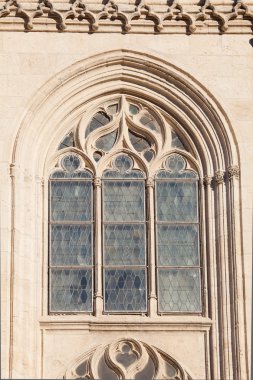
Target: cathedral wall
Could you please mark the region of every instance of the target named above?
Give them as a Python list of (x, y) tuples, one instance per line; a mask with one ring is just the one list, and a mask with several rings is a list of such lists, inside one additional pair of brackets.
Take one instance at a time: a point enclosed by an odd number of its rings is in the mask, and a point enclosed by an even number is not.
[[(0, 125), (1, 129), (0, 144), (2, 256), (2, 321), (2, 378), (8, 378), (9, 354), (10, 341), (19, 342), (16, 353), (14, 344), (14, 360), (18, 360), (20, 347), (25, 350), (26, 342), (19, 341), (18, 330), (14, 336), (10, 335), (10, 313), (11, 307), (9, 302), (11, 265), (10, 254), (12, 245), (11, 234), (11, 196), (13, 189), (11, 185), (10, 168), (14, 143), (22, 119), (31, 104), (33, 97), (45, 83), (62, 70), (76, 62), (102, 52), (117, 49), (130, 49), (158, 56), (186, 72), (200, 82), (217, 100), (224, 109), (230, 119), (239, 150), (241, 175), (241, 194), (243, 255), (245, 279), (246, 321), (248, 342), (250, 346), (252, 264), (252, 249), (253, 141), (253, 130), (252, 126), (253, 114), (253, 38), (248, 34), (199, 34), (195, 35), (173, 34), (169, 35), (104, 33), (104, 34), (28, 32), (0, 32)], [(37, 311), (37, 321), (30, 320), (29, 310), (25, 310), (22, 317), (23, 329), (34, 328), (34, 337), (37, 353), (27, 352), (27, 362), (16, 366), (13, 376), (17, 378), (30, 378), (35, 377), (52, 378), (63, 373), (68, 362), (85, 351), (101, 343), (106, 343), (121, 336), (139, 339), (160, 348), (176, 357), (197, 380), (209, 377), (206, 361), (206, 352), (208, 324), (197, 327), (197, 321), (194, 332), (185, 330), (170, 331), (168, 327), (150, 332), (140, 318), (136, 328), (132, 332), (126, 324), (109, 332), (98, 328), (89, 321), (83, 323), (79, 321), (79, 325), (72, 331), (68, 326), (61, 330), (59, 324), (55, 327), (49, 324), (47, 318), (41, 318), (40, 311), (41, 300), (37, 298), (40, 292), (34, 292), (34, 307)], [(27, 213), (27, 221), (31, 226), (31, 234), (28, 240), (31, 248), (31, 257), (35, 254), (39, 264), (39, 251), (34, 251), (33, 230), (36, 220), (30, 219), (29, 208), (33, 208), (28, 199), (23, 208)], [(16, 230), (15, 234), (20, 238), (20, 246), (16, 248), (15, 255), (22, 258), (22, 249), (28, 249), (22, 245), (22, 232)], [(28, 176), (25, 181), (28, 188), (35, 179)], [(14, 320), (21, 316), (14, 314)], [(24, 186), (20, 191), (27, 192)], [(21, 293), (25, 298), (25, 289)], [(36, 140), (29, 143), (36, 145)], [(24, 149), (31, 149), (28, 145)], [(40, 284), (39, 279), (35, 287)], [(250, 347), (248, 353), (250, 359)]]

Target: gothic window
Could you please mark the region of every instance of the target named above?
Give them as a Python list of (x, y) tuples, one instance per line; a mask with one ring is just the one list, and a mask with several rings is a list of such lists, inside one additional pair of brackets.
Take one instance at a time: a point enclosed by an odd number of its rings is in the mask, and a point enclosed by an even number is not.
[(91, 312), (95, 311), (96, 294), (103, 298), (103, 312), (108, 313), (148, 313), (151, 294), (157, 299), (157, 313), (202, 313), (201, 285), (202, 281), (199, 241), (199, 206), (198, 175), (193, 154), (189, 145), (170, 124), (165, 114), (147, 102), (140, 101), (130, 96), (122, 96), (89, 109), (77, 127), (68, 133), (59, 144), (56, 164), (49, 178), (49, 249), (49, 311), (53, 313), (70, 312)]

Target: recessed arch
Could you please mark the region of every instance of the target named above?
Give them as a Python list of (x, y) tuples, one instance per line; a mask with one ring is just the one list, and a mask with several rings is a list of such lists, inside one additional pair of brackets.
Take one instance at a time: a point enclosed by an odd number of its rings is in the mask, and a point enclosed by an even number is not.
[[(148, 100), (162, 109), (170, 116), (172, 122), (187, 131), (188, 135), (192, 138), (197, 149), (203, 168), (203, 174), (209, 174), (214, 172), (239, 163), (237, 145), (232, 127), (223, 109), (209, 92), (191, 76), (160, 58), (134, 51), (123, 49), (99, 54), (76, 63), (59, 73), (42, 87), (35, 96), (31, 103), (18, 131), (14, 145), (12, 161), (21, 166), (25, 165), (31, 167), (29, 171), (43, 174), (41, 162), (45, 162), (51, 146), (55, 141), (59, 141), (71, 124), (76, 123), (83, 113), (87, 104), (91, 104), (99, 99), (121, 93), (131, 94), (141, 99)], [(30, 144), (31, 149), (25, 153), (22, 146)], [(31, 142), (37, 140), (36, 150), (34, 153)]]

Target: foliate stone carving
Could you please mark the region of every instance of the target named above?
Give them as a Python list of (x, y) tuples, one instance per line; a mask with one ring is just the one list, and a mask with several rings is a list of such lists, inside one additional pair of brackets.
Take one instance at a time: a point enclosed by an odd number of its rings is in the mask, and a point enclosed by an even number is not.
[(75, 365), (65, 374), (64, 378), (102, 379), (135, 379), (137, 374), (145, 380), (160, 379), (190, 380), (190, 377), (176, 361), (167, 354), (156, 348), (134, 339), (122, 338), (115, 341), (105, 346), (99, 346), (81, 357)]
[(211, 176), (207, 175), (205, 175), (203, 179), (203, 183), (205, 187), (207, 187), (211, 185), (212, 181), (213, 178)]
[(217, 185), (218, 183), (218, 185), (223, 183), (224, 181), (224, 171), (216, 171), (215, 174), (215, 179)]
[(149, 177), (146, 182), (146, 186), (149, 187), (154, 187), (155, 181), (154, 183), (154, 178), (153, 177)]
[[(13, 17), (17, 18), (24, 23), (24, 29), (30, 31), (34, 29), (35, 25), (34, 21), (36, 18), (36, 30), (47, 30), (49, 23), (51, 30), (70, 31), (80, 28), (80, 30), (90, 32), (95, 32), (102, 27), (105, 32), (117, 21), (116, 25), (125, 33), (132, 32), (141, 28), (147, 33), (159, 32), (168, 33), (173, 33), (173, 28), (179, 26), (185, 29), (183, 31), (190, 34), (199, 32), (203, 33), (203, 28), (207, 28), (207, 34), (210, 27), (219, 29), (221, 33), (229, 32), (231, 25), (232, 33), (241, 33), (243, 26), (250, 34), (252, 31), (248, 22), (249, 19), (253, 24), (253, 13), (249, 6), (242, 1), (238, 1), (235, 5), (228, 5), (224, 6), (218, 5), (214, 6), (210, 0), (206, 0), (202, 6), (196, 3), (192, 5), (191, 3), (182, 5), (179, 0), (173, 0), (169, 7), (164, 4), (150, 6), (147, 2), (142, 1), (137, 5), (126, 5), (111, 0), (105, 4), (100, 3), (95, 7), (91, 4), (87, 5), (81, 0), (74, 0), (71, 5), (67, 9), (65, 0), (57, 4), (57, 10), (51, 0), (39, 0), (34, 10), (31, 10), (31, 5), (26, 10), (27, 2), (23, 5), (16, 0), (7, 0), (0, 12), (0, 19), (6, 17)], [(48, 22), (49, 18), (56, 21), (55, 26)], [(185, 26), (177, 22), (184, 21)], [(1, 28), (5, 28), (5, 23), (3, 23)], [(216, 25), (211, 21), (217, 21)], [(14, 31), (16, 22), (13, 26)]]
[(233, 165), (228, 168), (228, 177), (230, 180), (234, 178), (237, 179), (239, 179), (240, 175), (240, 169), (238, 165)]

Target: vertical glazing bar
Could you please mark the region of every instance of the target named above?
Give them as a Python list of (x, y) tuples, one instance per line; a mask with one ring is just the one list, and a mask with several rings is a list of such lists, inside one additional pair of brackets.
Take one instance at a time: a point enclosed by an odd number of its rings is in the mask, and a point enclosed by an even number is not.
[(94, 293), (94, 315), (98, 316), (102, 315), (103, 309), (103, 294), (102, 277), (103, 279), (102, 272), (102, 243), (101, 236), (102, 226), (101, 209), (102, 205), (101, 200), (101, 179), (97, 177), (94, 180), (94, 203), (95, 201), (94, 208), (95, 212), (94, 213), (94, 222), (95, 226), (94, 235), (94, 251), (95, 255), (94, 262), (94, 267), (95, 279), (94, 288), (95, 286)]
[(154, 178), (148, 178), (146, 183), (147, 189), (147, 218), (148, 222), (147, 225), (148, 247), (148, 270), (149, 292), (149, 314), (151, 317), (157, 315), (157, 303), (156, 280), (156, 271), (155, 248), (155, 233), (154, 210)]

